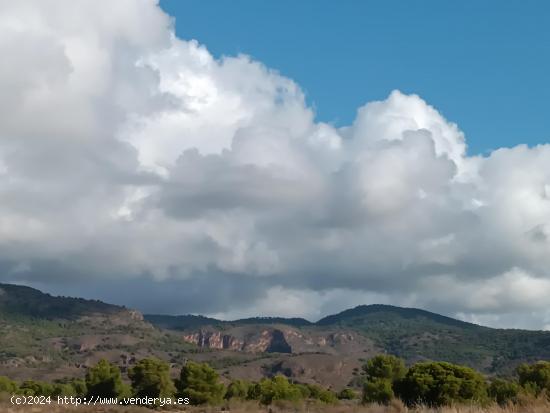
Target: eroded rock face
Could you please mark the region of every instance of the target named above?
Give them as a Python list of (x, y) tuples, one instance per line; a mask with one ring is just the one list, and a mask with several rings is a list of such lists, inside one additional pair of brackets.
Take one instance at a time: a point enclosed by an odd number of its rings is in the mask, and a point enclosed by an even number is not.
[(267, 352), (288, 353), (292, 353), (292, 349), (290, 345), (289, 345), (283, 332), (279, 330), (273, 330), (271, 335), (271, 339), (269, 344), (265, 351)]
[(194, 344), (202, 348), (217, 349), (227, 349), (239, 351), (244, 349), (244, 342), (230, 335), (224, 334), (221, 332), (199, 330), (199, 332), (187, 334), (183, 336), (184, 341)]
[(143, 321), (144, 319), (143, 314), (140, 312), (136, 310), (127, 310), (130, 319), (138, 321)]
[(217, 331), (201, 330), (197, 332), (186, 334), (183, 337), (184, 341), (194, 344), (202, 348), (215, 349), (224, 349), (257, 353), (264, 352), (292, 353), (292, 349), (286, 340), (284, 332), (277, 329), (264, 329), (257, 334), (253, 334), (243, 338), (239, 338), (234, 335), (225, 333), (221, 331)]
[(183, 335), (184, 341), (194, 344), (202, 348), (241, 351), (253, 353), (308, 353), (321, 352), (335, 354), (344, 351), (344, 353), (362, 351), (369, 346), (356, 338), (354, 333), (341, 331), (323, 332), (313, 330), (307, 331), (302, 331), (292, 328), (259, 326), (252, 326), (231, 328), (223, 330), (207, 327), (197, 331), (188, 333)]

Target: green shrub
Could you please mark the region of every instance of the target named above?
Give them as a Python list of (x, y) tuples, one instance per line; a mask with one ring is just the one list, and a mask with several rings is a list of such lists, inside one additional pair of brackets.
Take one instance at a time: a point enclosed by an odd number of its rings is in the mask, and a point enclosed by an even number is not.
[(247, 399), (250, 400), (260, 400), (261, 398), (261, 387), (259, 383), (254, 383), (249, 386), (247, 394)]
[(320, 399), (321, 395), (323, 391), (323, 388), (317, 385), (313, 384), (306, 384), (307, 390), (309, 393), (307, 397), (306, 398), (316, 399)]
[(310, 385), (304, 384), (295, 384), (295, 385), (300, 392), (303, 399), (307, 399), (311, 397), (311, 394)]
[(263, 404), (271, 404), (273, 401), (278, 400), (297, 401), (302, 399), (302, 393), (298, 387), (288, 382), (288, 378), (278, 375), (270, 379), (263, 379), (259, 382), (260, 392), (260, 402)]
[(85, 396), (87, 393), (87, 389), (85, 380), (81, 379), (73, 379), (68, 382), (73, 388), (75, 392), (76, 396)]
[(75, 389), (71, 384), (67, 383), (56, 383), (54, 384), (53, 385), (53, 389), (52, 396), (78, 396), (78, 395)]
[(509, 403), (515, 403), (518, 401), (518, 397), (521, 392), (521, 388), (519, 384), (515, 382), (497, 378), (491, 381), (488, 390), (489, 397), (501, 405), (505, 405)]
[(324, 403), (331, 404), (335, 403), (339, 400), (338, 399), (337, 395), (332, 391), (327, 389), (323, 389), (320, 394), (318, 400), (319, 400)]
[(49, 383), (31, 380), (25, 380), (19, 387), (19, 393), (29, 396), (52, 396), (54, 391), (54, 387)]
[(133, 392), (136, 397), (160, 397), (164, 398), (171, 397), (175, 394), (176, 389), (170, 375), (170, 366), (165, 362), (155, 358), (146, 358), (141, 360), (133, 367), (128, 372), (128, 376), (132, 383), (132, 388)]
[(352, 400), (357, 398), (358, 397), (356, 393), (353, 389), (347, 388), (345, 388), (338, 393), (338, 399), (343, 400)]
[(366, 364), (363, 366), (363, 370), (368, 381), (374, 381), (377, 379), (387, 379), (392, 382), (403, 378), (407, 372), (404, 361), (396, 356), (390, 355), (378, 355), (368, 360)]
[(118, 367), (104, 359), (103, 359), (98, 362), (98, 364), (88, 369), (85, 380), (87, 393), (87, 397), (103, 397), (107, 398), (114, 397), (123, 397), (129, 395), (129, 388), (123, 383), (120, 371)]
[(182, 367), (179, 380), (175, 383), (180, 397), (188, 397), (192, 404), (220, 404), (223, 399), (225, 391), (224, 385), (220, 382), (218, 373), (206, 363), (197, 363), (190, 361)]
[(518, 367), (517, 371), (519, 378), (519, 382), (524, 389), (537, 396), (544, 392), (546, 392), (550, 397), (550, 362), (546, 361), (540, 361), (533, 364), (523, 364)]
[(302, 394), (302, 398), (307, 398), (311, 399), (318, 400), (324, 403), (334, 403), (338, 400), (336, 394), (333, 392), (318, 385), (313, 384), (309, 384), (303, 385), (296, 384), (291, 386), (297, 387), (301, 394)]
[(0, 376), (0, 393), (6, 393), (13, 394), (17, 392), (18, 391), (18, 387), (17, 383), (4, 376)]
[(378, 355), (368, 360), (363, 367), (364, 376), (366, 379), (363, 384), (363, 403), (372, 403), (387, 404), (395, 397), (393, 388), (396, 381), (400, 380), (406, 375), (407, 371), (403, 360), (393, 355)]
[(487, 398), (487, 385), (482, 375), (470, 368), (445, 362), (426, 362), (417, 364), (411, 367), (404, 378), (396, 383), (394, 387), (398, 396), (408, 405), (412, 405), (420, 403), (435, 406), (448, 405), (454, 403), (474, 402), (483, 403)]
[(394, 397), (394, 392), (392, 386), (392, 380), (385, 378), (376, 378), (374, 379), (365, 381), (363, 388), (363, 403), (371, 403), (388, 404)]
[(250, 385), (250, 383), (244, 380), (233, 380), (229, 385), (225, 394), (225, 399), (238, 399), (243, 400), (247, 398)]

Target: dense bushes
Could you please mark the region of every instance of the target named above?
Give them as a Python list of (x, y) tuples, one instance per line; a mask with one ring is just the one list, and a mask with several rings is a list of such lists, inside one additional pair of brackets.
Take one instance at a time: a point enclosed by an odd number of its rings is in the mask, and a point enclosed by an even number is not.
[(335, 393), (316, 385), (310, 384), (297, 384), (289, 382), (285, 376), (278, 375), (272, 378), (265, 378), (256, 383), (250, 385), (248, 389), (247, 396), (247, 400), (257, 400), (264, 404), (270, 404), (275, 401), (288, 401), (295, 402), (306, 399), (315, 400), (325, 403), (335, 403), (338, 399)]
[(228, 385), (227, 390), (225, 394), (225, 399), (238, 399), (243, 400), (248, 397), (248, 392), (250, 387), (250, 383), (244, 380), (234, 380)]
[(372, 358), (363, 366), (363, 370), (367, 379), (367, 380), (386, 379), (392, 381), (392, 382), (403, 378), (407, 372), (404, 361), (396, 356), (390, 355), (379, 355)]
[(517, 371), (519, 378), (519, 382), (528, 392), (537, 396), (544, 392), (550, 396), (550, 362), (546, 361), (540, 361), (531, 365), (525, 364), (518, 367)]
[(320, 386), (312, 384), (295, 384), (292, 386), (297, 386), (301, 392), (304, 399), (311, 399), (318, 400), (324, 403), (335, 403), (338, 399), (335, 393), (327, 389), (325, 389)]
[(129, 395), (129, 389), (122, 380), (120, 369), (102, 358), (97, 365), (88, 369), (85, 379), (88, 397), (103, 397), (107, 398), (116, 397), (123, 397)]
[(86, 393), (84, 382), (81, 380), (75, 380), (64, 383), (61, 382), (53, 384), (39, 381), (30, 380), (26, 380), (19, 384), (4, 376), (0, 376), (0, 393), (17, 394), (28, 396), (33, 396), (37, 395), (44, 396), (68, 396), (85, 395)]
[(171, 397), (175, 394), (176, 389), (170, 375), (170, 367), (166, 362), (153, 358), (147, 358), (141, 360), (132, 368), (128, 372), (128, 376), (131, 380), (133, 392), (136, 397), (160, 397), (162, 398)]
[(363, 403), (371, 403), (388, 404), (394, 397), (393, 385), (392, 381), (388, 379), (374, 379), (365, 381), (363, 388)]
[(434, 406), (440, 406), (455, 403), (471, 402), (482, 403), (487, 402), (487, 386), (484, 377), (473, 369), (444, 362), (426, 362), (413, 365), (408, 371), (404, 378), (395, 383), (396, 394), (408, 405), (423, 404)]
[(54, 388), (51, 384), (44, 382), (37, 381), (31, 380), (25, 380), (19, 387), (19, 393), (23, 395), (31, 396), (38, 395), (52, 396)]
[(340, 400), (352, 400), (358, 398), (358, 397), (355, 391), (350, 388), (345, 388), (338, 393), (337, 398)]
[(516, 382), (506, 380), (499, 378), (495, 378), (490, 384), (488, 390), (488, 394), (490, 398), (496, 402), (501, 405), (505, 405), (509, 403), (517, 403), (522, 390), (521, 386)]
[(407, 369), (402, 360), (394, 356), (382, 355), (370, 359), (363, 367), (363, 403), (371, 403), (388, 404), (394, 397), (398, 397), (406, 404), (410, 406), (419, 404), (437, 406), (466, 403), (485, 404), (489, 402), (495, 402), (502, 405), (521, 402), (522, 394), (530, 394), (537, 397), (543, 394), (550, 396), (550, 362), (541, 361), (533, 364), (525, 364), (518, 367), (517, 371), (518, 381), (495, 378), (488, 383), (482, 375), (469, 367), (461, 366), (445, 362), (423, 362), (415, 364)]
[[(128, 377), (131, 382), (131, 387), (124, 382), (120, 369), (106, 360), (100, 360), (96, 365), (89, 368), (84, 380), (71, 380), (54, 384), (30, 380), (18, 384), (6, 377), (0, 376), (0, 393), (29, 395), (94, 397), (108, 398), (117, 397), (138, 397), (163, 398), (176, 396), (189, 398), (191, 404), (221, 404), (224, 399), (254, 400), (266, 405), (276, 401), (286, 401), (295, 402), (307, 399), (314, 399), (324, 403), (335, 403), (338, 399), (335, 393), (316, 385), (291, 383), (285, 376), (265, 378), (255, 383), (235, 379), (226, 387), (221, 381), (217, 372), (205, 363), (188, 362), (182, 367), (179, 377), (175, 382), (171, 380), (169, 364), (154, 358), (147, 358), (141, 360), (128, 370)], [(352, 395), (345, 396), (351, 398), (355, 394), (350, 390)]]
[(394, 384), (403, 378), (407, 371), (403, 360), (391, 355), (379, 355), (367, 361), (363, 368), (365, 379), (363, 387), (363, 403), (374, 403), (387, 404), (395, 397), (394, 392)]
[(0, 376), (0, 393), (8, 393), (12, 394), (17, 392), (18, 391), (18, 387), (17, 383), (4, 376)]
[(220, 382), (218, 373), (205, 363), (188, 362), (181, 369), (179, 380), (175, 381), (179, 397), (189, 398), (193, 404), (219, 404), (223, 399), (225, 391), (224, 385)]
[(270, 404), (276, 400), (299, 401), (302, 397), (302, 393), (298, 387), (289, 383), (286, 377), (282, 376), (276, 376), (270, 379), (262, 379), (259, 383), (260, 402), (263, 404)]
[[(192, 404), (221, 404), (231, 400), (253, 400), (265, 405), (280, 401), (293, 403), (305, 400), (327, 403), (336, 403), (339, 399), (348, 402), (359, 397), (353, 389), (347, 388), (337, 393), (317, 385), (290, 382), (284, 375), (261, 379), (258, 383), (241, 380), (232, 380), (226, 388), (217, 372), (205, 363), (188, 362), (183, 366), (175, 384), (170, 375), (170, 365), (153, 357), (141, 360), (127, 371), (131, 386), (125, 383), (119, 368), (105, 360), (88, 369), (84, 380), (78, 379), (51, 383), (29, 380), (18, 383), (0, 375), (0, 393), (11, 394), (53, 396), (146, 397), (187, 397)], [(368, 360), (363, 367), (363, 387), (362, 402), (368, 403), (391, 404), (393, 399), (399, 398), (409, 406), (420, 404), (437, 407), (452, 404), (483, 404), (493, 402), (503, 405), (511, 403), (522, 403), (530, 396), (550, 396), (550, 362), (540, 362), (521, 365), (517, 370), (518, 381), (494, 378), (489, 382), (479, 373), (470, 368), (445, 362), (420, 362), (407, 369), (402, 359), (393, 356), (381, 355)]]

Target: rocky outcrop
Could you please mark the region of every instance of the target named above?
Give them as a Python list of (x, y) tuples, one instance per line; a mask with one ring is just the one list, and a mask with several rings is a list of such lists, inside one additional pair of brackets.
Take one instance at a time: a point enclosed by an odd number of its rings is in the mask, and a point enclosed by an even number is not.
[(252, 353), (313, 353), (317, 352), (333, 354), (339, 353), (360, 352), (372, 347), (372, 343), (354, 333), (347, 331), (321, 331), (314, 329), (307, 329), (303, 330), (282, 326), (272, 327), (257, 325), (250, 325), (223, 329), (218, 329), (214, 327), (208, 327), (192, 332), (185, 333), (183, 337), (184, 341), (194, 344), (201, 348), (209, 349), (242, 351)]
[(267, 352), (288, 353), (292, 353), (292, 348), (288, 343), (283, 332), (279, 330), (273, 330), (270, 337), (270, 341), (268, 346), (265, 351)]
[(197, 332), (185, 334), (183, 336), (184, 341), (194, 344), (202, 348), (241, 351), (256, 353), (267, 352), (291, 353), (292, 349), (286, 340), (284, 332), (278, 329), (264, 329), (258, 334), (249, 335), (243, 338), (239, 338), (235, 335), (225, 333), (221, 331), (209, 330), (202, 329)]
[(224, 334), (219, 331), (210, 331), (200, 330), (199, 332), (187, 334), (183, 336), (184, 341), (194, 344), (202, 348), (217, 349), (226, 349), (239, 351), (244, 349), (245, 342), (230, 335)]
[(144, 321), (144, 317), (142, 313), (136, 310), (129, 309), (131, 310), (127, 310), (130, 319), (137, 321)]

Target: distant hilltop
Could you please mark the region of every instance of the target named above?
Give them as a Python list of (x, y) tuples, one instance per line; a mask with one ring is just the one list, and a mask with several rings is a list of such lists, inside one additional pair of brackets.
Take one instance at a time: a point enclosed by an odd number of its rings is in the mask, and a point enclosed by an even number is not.
[(360, 368), (362, 360), (381, 353), (395, 354), (410, 363), (422, 360), (448, 361), (471, 366), (488, 374), (507, 374), (520, 363), (550, 358), (550, 332), (495, 329), (465, 322), (424, 310), (386, 305), (362, 305), (312, 322), (302, 318), (258, 317), (227, 321), (196, 315), (143, 315), (137, 311), (95, 300), (52, 296), (29, 287), (0, 283), (0, 373), (11, 377), (56, 379), (69, 375), (83, 374), (84, 368), (104, 357), (126, 369), (140, 358), (152, 355), (176, 364), (188, 359), (207, 361), (229, 377), (258, 378), (275, 374), (284, 374), (297, 380), (338, 387), (345, 385), (342, 381)]

